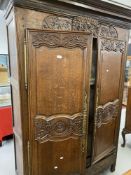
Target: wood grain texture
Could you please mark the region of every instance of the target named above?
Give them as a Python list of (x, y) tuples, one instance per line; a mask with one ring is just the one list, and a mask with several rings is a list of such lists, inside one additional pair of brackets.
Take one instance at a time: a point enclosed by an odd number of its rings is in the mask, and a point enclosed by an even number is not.
[[(123, 52), (125, 48), (125, 43), (118, 40), (109, 40), (102, 38), (100, 39), (99, 52), (98, 66), (97, 71), (98, 71), (97, 78), (97, 89), (96, 106), (95, 125), (94, 138), (94, 142), (93, 159), (95, 163), (104, 157), (109, 153), (117, 146), (115, 143), (116, 137), (115, 133), (117, 130), (117, 124), (119, 119), (120, 121), (119, 108), (120, 110), (120, 105), (119, 100), (121, 100), (120, 91), (122, 78), (121, 80), (121, 72), (123, 72)], [(116, 105), (112, 105), (115, 104), (116, 101)]]
[[(88, 84), (86, 87), (85, 77), (89, 68), (87, 63), (88, 55), (87, 49), (89, 36), (85, 33), (61, 32), (56, 32), (36, 30), (29, 30), (27, 37), (29, 58), (28, 56), (28, 78), (29, 79), (28, 86), (29, 94), (28, 98), (29, 102), (30, 124), (30, 135), (31, 151), (30, 149), (31, 171), (32, 175), (37, 173), (38, 175), (47, 174), (79, 174), (83, 172), (85, 153), (86, 150), (83, 141), (85, 142), (85, 137), (86, 129), (82, 127), (86, 124), (88, 108), (88, 104), (87, 100), (88, 96)], [(62, 155), (66, 162), (58, 161), (61, 159), (57, 156)], [(40, 162), (44, 164), (45, 161), (48, 162), (48, 166), (41, 166)], [(54, 154), (50, 154), (53, 150), (57, 150)], [(69, 166), (68, 162), (72, 160)], [(36, 40), (38, 44), (34, 44)], [(50, 147), (54, 148), (51, 150)]]
[[(15, 7), (11, 10), (14, 14), (15, 26), (16, 42), (11, 38), (17, 47), (17, 61), (19, 81), (11, 78), (12, 83), (15, 87), (14, 94), (18, 93), (16, 90), (17, 85), (19, 85), (19, 94), (20, 101), (16, 106), (20, 105), (21, 111), (20, 111), (21, 127), (18, 127), (16, 133), (16, 155), (19, 151), (19, 148), (23, 149), (22, 160), (17, 160), (18, 164), (18, 174), (23, 171), (22, 175), (34, 175), (53, 174), (72, 175), (87, 174), (98, 174), (107, 167), (112, 166), (112, 170), (114, 170), (116, 159), (116, 152), (118, 140), (121, 104), (124, 75), (124, 66), (126, 50), (126, 43), (128, 39), (128, 30), (123, 29), (127, 27), (127, 20), (121, 20), (124, 18), (115, 18), (111, 15), (94, 12), (85, 8), (78, 8), (74, 5), (52, 1), (54, 2), (30, 1), (22, 1), (16, 0), (14, 3)], [(90, 76), (90, 70), (92, 50), (92, 41), (95, 36), (96, 46), (99, 46), (99, 50), (95, 50), (95, 58), (98, 65), (96, 71), (98, 83), (95, 90), (95, 85), (91, 85), (93, 90), (94, 96), (93, 105), (91, 109), (95, 111), (96, 107), (105, 107), (106, 104), (112, 104), (117, 98), (119, 101), (118, 116), (113, 118), (107, 125), (102, 125), (99, 130), (94, 129), (94, 132), (97, 132), (97, 144), (94, 143), (93, 133), (94, 123), (94, 112), (91, 113), (92, 123), (88, 123), (88, 112)], [(50, 125), (57, 128), (57, 137), (59, 131), (63, 131), (64, 125), (60, 120), (61, 116), (65, 116), (62, 118), (68, 118), (68, 125), (73, 131), (72, 120), (72, 115), (82, 113), (83, 117), (83, 136), (78, 136), (75, 139), (66, 134), (66, 141), (64, 136), (60, 134), (61, 140), (54, 141), (56, 139), (53, 135), (53, 141), (45, 141), (42, 144), (35, 140), (43, 137), (43, 123), (38, 131), (42, 137), (36, 137), (35, 122), (36, 117), (41, 118), (42, 122), (46, 123), (49, 138), (50, 124), (48, 128), (48, 120), (54, 122), (58, 121), (57, 125)], [(89, 165), (88, 169), (85, 168), (86, 163), (87, 149), (93, 151), (87, 147), (89, 135), (91, 144), (96, 146), (97, 153), (95, 162)], [(112, 114), (114, 114), (114, 107), (108, 109), (108, 116), (102, 115), (105, 117), (112, 119)], [(37, 32), (42, 33), (42, 29), (51, 30), (50, 32), (46, 31), (49, 35), (42, 34), (37, 38)], [(25, 36), (25, 29), (30, 29), (30, 34), (28, 42)], [(49, 33), (57, 34), (61, 33), (54, 41)], [(27, 50), (26, 54), (27, 60), (25, 63), (24, 54), (24, 42)], [(112, 137), (107, 135), (108, 140), (106, 140), (104, 133), (108, 130)], [(90, 151), (89, 163), (93, 159), (93, 155)], [(27, 76), (28, 89), (25, 88), (25, 80)], [(94, 101), (99, 102), (100, 98), (103, 103), (99, 103), (95, 106)], [(112, 71), (105, 73), (108, 68), (109, 64)], [(88, 125), (91, 129), (91, 133), (87, 133)], [(17, 117), (14, 123), (19, 123), (20, 121)], [(17, 131), (21, 132), (21, 138), (17, 135)], [(81, 126), (81, 122), (77, 122), (77, 126)], [(11, 17), (7, 15), (7, 21)], [(25, 75), (26, 67), (28, 74)], [(10, 7), (7, 13), (10, 14)], [(61, 30), (66, 30), (62, 34)], [(101, 54), (101, 56), (97, 55), (97, 52)], [(102, 144), (100, 150), (99, 143)], [(103, 37), (100, 43), (100, 37)], [(102, 84), (98, 90), (99, 84)], [(88, 40), (86, 45), (85, 39)], [(96, 98), (98, 93), (99, 99)], [(15, 111), (16, 115), (20, 114)], [(80, 36), (77, 39), (76, 35)], [(72, 131), (71, 134), (76, 133)], [(69, 35), (69, 37), (64, 36)], [(101, 46), (103, 41), (103, 46)], [(100, 88), (102, 88), (101, 93)]]

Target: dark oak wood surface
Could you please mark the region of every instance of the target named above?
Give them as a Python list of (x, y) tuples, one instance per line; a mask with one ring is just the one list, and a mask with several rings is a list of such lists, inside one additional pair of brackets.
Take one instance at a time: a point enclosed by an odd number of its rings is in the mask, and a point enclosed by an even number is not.
[(29, 81), (28, 86), (29, 96), (30, 130), (30, 137), (31, 149), (30, 153), (31, 165), (31, 175), (53, 174), (62, 175), (83, 173), (83, 165), (85, 158), (84, 158), (86, 151), (84, 143), (86, 129), (82, 127), (87, 120), (87, 115), (84, 116), (85, 111), (87, 113), (88, 104), (87, 103), (89, 84), (86, 83), (87, 79), (89, 76), (88, 72), (89, 68), (88, 59), (91, 57), (87, 51), (90, 39), (86, 33), (72, 33), (50, 32), (35, 30), (29, 31), (27, 40), (28, 44), (28, 77)]
[(96, 11), (92, 8), (90, 10), (63, 2), (53, 1), (22, 1), (16, 0), (8, 6), (6, 16), (8, 35), (8, 39), (10, 55), (11, 75), (12, 92), (13, 96), (14, 116), (15, 140), (16, 171), (18, 175), (86, 175), (99, 175), (100, 172), (111, 166), (111, 170), (114, 171), (116, 161), (122, 97), (124, 73), (124, 66), (126, 58), (126, 54), (128, 37), (129, 30), (125, 29), (130, 27), (130, 20), (124, 16), (111, 14), (110, 9), (108, 14)]

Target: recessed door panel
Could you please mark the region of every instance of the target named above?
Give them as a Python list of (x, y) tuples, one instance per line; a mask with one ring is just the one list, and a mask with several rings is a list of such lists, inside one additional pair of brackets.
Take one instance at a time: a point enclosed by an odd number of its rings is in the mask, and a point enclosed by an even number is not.
[(88, 81), (89, 73), (89, 66), (88, 62), (90, 57), (87, 49), (90, 36), (86, 33), (54, 32), (34, 30), (28, 30), (28, 73), (29, 79), (28, 83), (29, 101), (30, 129), (30, 153), (31, 171), (31, 175), (78, 175), (83, 173), (86, 154), (85, 141), (87, 115), (88, 103), (87, 105), (89, 91), (88, 93), (89, 85)]
[(112, 150), (116, 148), (115, 140), (117, 129), (117, 123), (119, 120), (120, 95), (121, 81), (121, 75), (123, 71), (123, 56), (124, 46), (125, 48), (124, 42), (116, 40), (104, 39), (105, 38), (101, 39), (100, 39), (98, 64), (98, 68), (97, 72), (98, 76), (97, 79), (96, 100), (95, 122), (94, 137), (93, 162), (96, 162), (108, 155)]
[(119, 52), (109, 51), (111, 52), (106, 51), (102, 51), (101, 54), (101, 65), (100, 76), (100, 80), (99, 85), (100, 83), (99, 98), (99, 102), (102, 106), (103, 105), (109, 102), (114, 101), (114, 100), (119, 98), (119, 89), (121, 74), (121, 64), (122, 54)]
[[(83, 82), (84, 69), (83, 67), (84, 63), (82, 58), (83, 50), (79, 48), (67, 49), (69, 48), (53, 48), (41, 47), (36, 50), (37, 70), (37, 114), (42, 114), (49, 115), (62, 113), (65, 114), (72, 114), (77, 113), (82, 110), (82, 90), (83, 86), (82, 82)], [(43, 58), (43, 54), (44, 52), (44, 56)]]

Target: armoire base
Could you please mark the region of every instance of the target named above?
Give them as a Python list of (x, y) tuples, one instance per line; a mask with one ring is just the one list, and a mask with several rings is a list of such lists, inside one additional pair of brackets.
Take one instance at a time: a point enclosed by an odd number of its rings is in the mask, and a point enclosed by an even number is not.
[(116, 159), (116, 155), (115, 154), (111, 154), (111, 155), (105, 158), (91, 166), (86, 170), (86, 175), (98, 175), (105, 170), (107, 170), (109, 167), (112, 173), (113, 171), (114, 173), (115, 169), (116, 162), (113, 161)]

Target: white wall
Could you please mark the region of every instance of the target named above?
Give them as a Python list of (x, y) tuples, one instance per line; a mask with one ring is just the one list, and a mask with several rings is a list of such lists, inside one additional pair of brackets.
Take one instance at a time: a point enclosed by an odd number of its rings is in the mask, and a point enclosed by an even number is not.
[(6, 27), (5, 21), (3, 16), (4, 12), (0, 10), (0, 54), (8, 54), (7, 40), (7, 36)]
[(130, 29), (129, 39), (128, 43), (131, 43), (131, 31)]
[(114, 4), (120, 6), (124, 7), (125, 8), (131, 9), (131, 0), (101, 0), (103, 1)]

